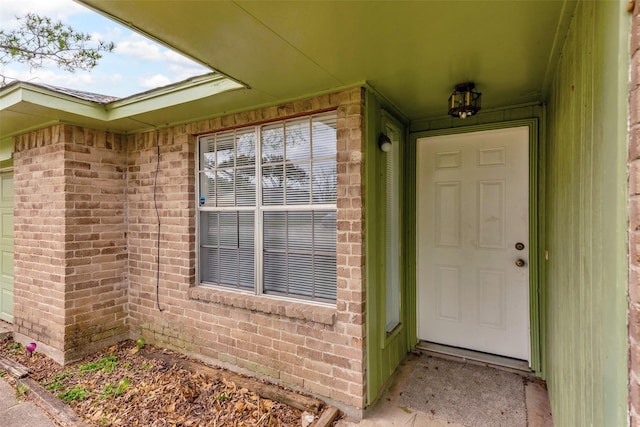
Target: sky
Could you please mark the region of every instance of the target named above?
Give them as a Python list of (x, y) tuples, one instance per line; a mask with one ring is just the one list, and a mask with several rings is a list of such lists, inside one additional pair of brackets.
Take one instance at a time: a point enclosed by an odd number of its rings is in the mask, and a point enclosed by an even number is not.
[(124, 97), (211, 72), (211, 70), (191, 60), (152, 41), (72, 0), (0, 0), (0, 28), (5, 31), (16, 28), (17, 24), (16, 16), (23, 16), (28, 13), (35, 13), (69, 25), (78, 31), (91, 34), (93, 40), (101, 40), (115, 43), (115, 48), (112, 53), (104, 53), (97, 66), (89, 71), (67, 72), (53, 65), (33, 70), (22, 64), (9, 64), (3, 68), (0, 64), (0, 74), (19, 80), (64, 87), (72, 89), (119, 97)]

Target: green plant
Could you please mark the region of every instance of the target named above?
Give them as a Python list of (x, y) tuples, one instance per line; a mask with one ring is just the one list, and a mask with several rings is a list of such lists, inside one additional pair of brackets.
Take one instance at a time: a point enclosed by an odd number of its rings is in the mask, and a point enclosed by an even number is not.
[(22, 346), (20, 343), (16, 342), (12, 343), (7, 345), (7, 350), (8, 350), (15, 354), (21, 352), (22, 350)]
[(50, 378), (46, 379), (41, 382), (46, 390), (51, 390), (56, 391), (61, 390), (66, 387), (66, 384), (61, 381), (74, 375), (70, 372), (66, 371), (55, 375)]
[(121, 395), (129, 386), (131, 384), (131, 380), (128, 378), (121, 379), (116, 387), (112, 383), (108, 384), (104, 387), (102, 397), (105, 398), (110, 395), (117, 396)]
[(71, 372), (67, 371), (60, 373), (55, 375), (50, 378), (51, 381), (57, 381), (65, 379), (69, 377), (72, 377), (73, 375)]
[(18, 399), (26, 394), (29, 389), (28, 386), (20, 382), (17, 382), (16, 387), (16, 399)]
[(139, 351), (145, 344), (145, 339), (142, 337), (141, 337), (136, 340), (136, 346)]
[(149, 363), (144, 365), (140, 368), (143, 370), (147, 370), (152, 368), (153, 366), (153, 364)]
[(81, 386), (74, 386), (74, 387), (64, 392), (57, 395), (57, 397), (61, 399), (66, 403), (73, 401), (80, 401), (84, 399), (89, 396), (91, 392)]
[(113, 372), (115, 368), (118, 364), (117, 359), (115, 355), (111, 355), (102, 358), (96, 362), (90, 362), (86, 364), (79, 366), (79, 370), (84, 373), (102, 370), (103, 373), (109, 373)]
[(45, 389), (51, 391), (58, 391), (63, 389), (67, 386), (65, 384), (59, 381), (55, 381), (50, 383), (45, 386)]
[(116, 394), (119, 395), (125, 390), (128, 388), (131, 383), (131, 380), (128, 378), (124, 378), (119, 381), (117, 391), (116, 389)]
[(4, 377), (6, 374), (6, 372), (5, 371), (1, 371), (0, 369), (0, 378)]
[(112, 383), (108, 383), (110, 384), (105, 385), (103, 389), (102, 393), (100, 396), (101, 399), (105, 399), (112, 395), (115, 395), (115, 388), (113, 384)]
[(70, 372), (66, 371), (65, 372), (57, 374), (51, 377), (40, 382), (44, 385), (46, 390), (58, 391), (64, 389), (66, 385), (63, 380), (74, 375)]
[(221, 401), (227, 401), (231, 399), (228, 394), (224, 393), (220, 393), (216, 398), (216, 400)]

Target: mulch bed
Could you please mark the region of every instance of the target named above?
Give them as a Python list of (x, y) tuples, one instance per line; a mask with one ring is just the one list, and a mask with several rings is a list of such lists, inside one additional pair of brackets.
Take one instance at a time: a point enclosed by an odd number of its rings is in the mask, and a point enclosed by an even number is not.
[[(24, 348), (10, 339), (0, 342), (0, 357), (16, 361), (29, 369), (29, 376), (60, 399), (67, 402), (81, 419), (89, 425), (102, 426), (256, 426), (300, 427), (303, 411), (274, 400), (262, 397), (246, 387), (226, 379), (224, 375), (216, 377), (183, 367), (197, 363), (176, 352), (145, 345), (139, 350), (134, 341), (126, 341), (89, 356), (78, 362), (64, 367), (59, 365), (36, 350), (31, 357)], [(237, 374), (229, 373), (229, 378), (239, 378)], [(212, 369), (202, 365), (207, 373)], [(186, 363), (170, 363), (171, 360)]]

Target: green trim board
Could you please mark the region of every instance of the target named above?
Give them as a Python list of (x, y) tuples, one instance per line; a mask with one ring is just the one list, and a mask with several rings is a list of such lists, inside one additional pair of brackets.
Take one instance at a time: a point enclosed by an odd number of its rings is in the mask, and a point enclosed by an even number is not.
[(628, 150), (629, 40), (631, 16), (625, 10), (626, 2), (618, 1), (582, 2), (576, 8), (551, 85), (547, 108), (546, 175), (546, 247), (549, 251), (549, 259), (546, 263), (546, 378), (555, 425), (627, 426), (629, 422), (627, 297), (629, 288), (628, 265), (628, 207), (627, 158)]
[(13, 169), (14, 161), (14, 159), (12, 158), (8, 158), (10, 159), (0, 160), (0, 171), (10, 170)]
[[(373, 404), (389, 379), (406, 356), (411, 346), (408, 342), (407, 331), (411, 323), (411, 317), (405, 308), (412, 306), (408, 298), (404, 264), (404, 245), (400, 245), (399, 277), (400, 293), (400, 312), (399, 323), (391, 332), (387, 334), (386, 309), (387, 300), (386, 289), (386, 218), (385, 155), (378, 146), (378, 137), (388, 121), (400, 130), (400, 164), (403, 165), (404, 157), (402, 152), (406, 135), (403, 123), (384, 109), (384, 100), (371, 91), (366, 90), (366, 119), (364, 179), (365, 225), (365, 238), (367, 243), (365, 248), (366, 268), (365, 274), (366, 286), (366, 328), (367, 344), (366, 348), (367, 406)], [(404, 240), (403, 226), (406, 222), (404, 216), (407, 211), (403, 205), (404, 197), (401, 193), (399, 202), (400, 206), (400, 241)], [(399, 187), (404, 188), (404, 178), (401, 173)]]
[[(540, 309), (541, 309), (540, 288), (541, 248), (539, 238), (544, 234), (540, 228), (538, 201), (540, 196), (539, 173), (540, 158), (539, 141), (539, 122), (537, 118), (531, 118), (518, 120), (460, 127), (426, 131), (412, 133), (410, 137), (412, 154), (408, 157), (413, 158), (412, 168), (408, 171), (414, 175), (411, 180), (414, 186), (410, 204), (414, 212), (412, 220), (414, 235), (416, 230), (415, 226), (416, 216), (416, 197), (415, 192), (416, 170), (415, 159), (417, 155), (417, 142), (418, 138), (475, 132), (525, 126), (529, 127), (529, 240), (530, 244), (529, 263), (530, 344), (531, 354), (530, 364), (532, 371), (538, 375), (542, 373), (541, 358)], [(414, 274), (410, 284), (414, 302), (417, 284), (415, 278), (415, 269), (417, 265), (415, 242), (414, 236), (414, 245), (412, 254)], [(417, 327), (411, 336), (414, 343), (417, 343)], [(417, 314), (414, 307), (413, 324), (417, 324)]]
[(416, 195), (417, 181), (416, 171), (417, 163), (417, 138), (412, 134), (408, 134), (407, 142), (404, 152), (404, 158), (405, 206), (404, 219), (405, 217), (403, 254), (404, 264), (404, 275), (406, 286), (406, 311), (408, 320), (407, 325), (407, 343), (410, 350), (414, 348), (418, 342), (417, 329), (417, 305), (416, 307), (417, 295), (416, 275), (417, 267), (417, 217), (416, 213), (417, 209)]

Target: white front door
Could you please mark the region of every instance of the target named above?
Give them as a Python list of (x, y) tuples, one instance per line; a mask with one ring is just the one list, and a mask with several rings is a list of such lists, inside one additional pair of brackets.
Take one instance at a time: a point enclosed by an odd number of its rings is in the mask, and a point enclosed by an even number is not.
[(514, 128), (421, 138), (417, 140), (417, 294), (418, 336), (422, 340), (530, 361), (528, 255), (529, 247), (528, 164), (529, 127)]

